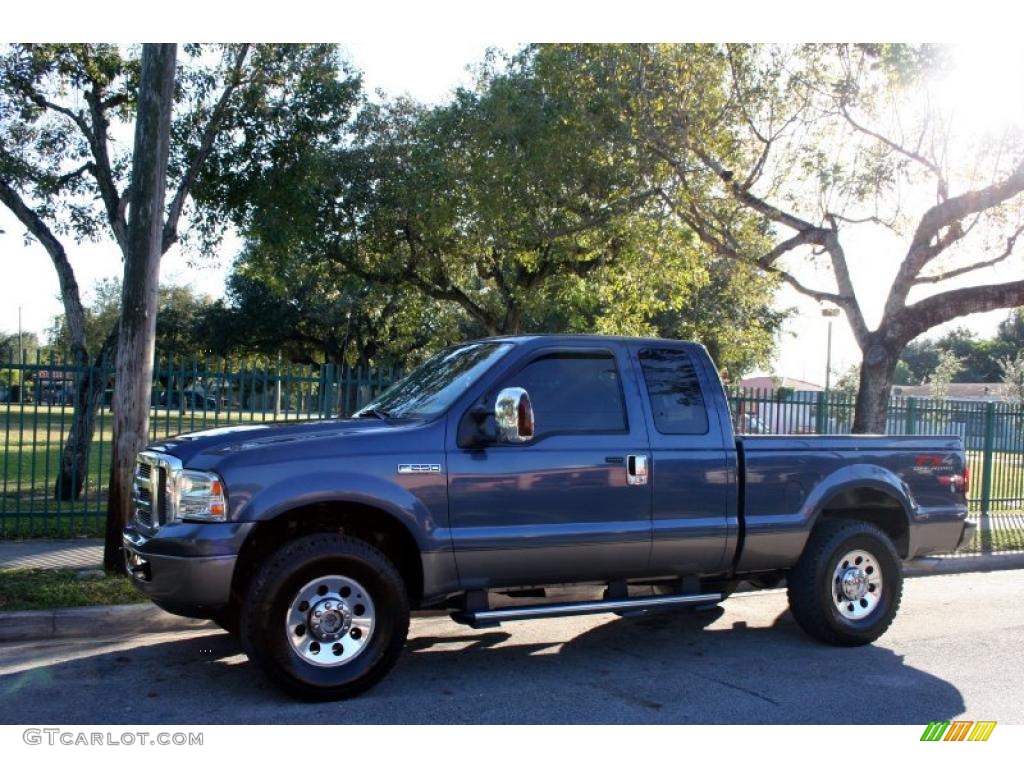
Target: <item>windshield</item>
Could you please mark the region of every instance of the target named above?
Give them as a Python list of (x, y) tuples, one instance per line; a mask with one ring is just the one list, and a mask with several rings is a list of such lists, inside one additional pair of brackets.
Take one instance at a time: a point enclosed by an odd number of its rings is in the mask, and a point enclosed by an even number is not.
[(396, 383), (376, 399), (355, 413), (354, 417), (373, 416), (384, 418), (430, 418), (441, 413), (496, 362), (514, 346), (508, 343), (480, 342), (451, 347), (432, 357)]

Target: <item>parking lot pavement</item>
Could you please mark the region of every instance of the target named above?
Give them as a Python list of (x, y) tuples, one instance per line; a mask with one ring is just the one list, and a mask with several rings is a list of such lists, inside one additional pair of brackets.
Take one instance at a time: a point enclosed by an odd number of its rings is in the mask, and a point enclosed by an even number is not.
[(1024, 723), (1024, 611), (1020, 609), (1024, 570), (913, 579), (907, 582), (901, 611), (889, 632), (874, 646), (850, 649), (825, 647), (806, 638), (789, 616), (783, 591), (737, 595), (712, 612), (664, 614), (631, 619), (597, 616), (510, 623), (495, 629), (471, 630), (442, 617), (415, 618), (404, 658), (388, 678), (358, 700), (311, 705), (283, 696), (242, 656), (234, 639), (222, 632), (200, 631), (142, 635), (128, 641), (81, 640), (0, 645), (0, 723), (258, 723), (923, 723), (955, 718)]

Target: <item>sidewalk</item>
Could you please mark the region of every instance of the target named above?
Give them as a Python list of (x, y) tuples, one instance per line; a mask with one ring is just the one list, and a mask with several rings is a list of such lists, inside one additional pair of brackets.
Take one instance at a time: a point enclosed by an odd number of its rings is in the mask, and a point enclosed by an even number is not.
[(77, 570), (102, 568), (103, 558), (103, 540), (95, 537), (90, 539), (34, 539), (14, 541), (0, 541), (0, 570), (20, 568), (40, 569), (45, 568), (64, 568)]

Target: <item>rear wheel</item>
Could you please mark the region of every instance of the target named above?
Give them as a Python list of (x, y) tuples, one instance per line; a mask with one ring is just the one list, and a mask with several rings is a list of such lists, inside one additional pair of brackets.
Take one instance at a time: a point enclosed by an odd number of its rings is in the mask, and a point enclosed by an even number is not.
[(846, 520), (827, 520), (816, 526), (801, 557), (787, 578), (790, 609), (797, 623), (811, 636), (829, 644), (851, 646), (871, 643), (886, 631), (896, 615), (902, 595), (902, 564), (892, 542), (880, 529), (868, 523)]
[(268, 558), (249, 588), (241, 613), (241, 635), (244, 649), (275, 682), (305, 699), (332, 700), (354, 696), (378, 682), (395, 664), (403, 648), (409, 625), (409, 606), (404, 584), (396, 567), (383, 553), (362, 540), (338, 534), (312, 534), (288, 543)]

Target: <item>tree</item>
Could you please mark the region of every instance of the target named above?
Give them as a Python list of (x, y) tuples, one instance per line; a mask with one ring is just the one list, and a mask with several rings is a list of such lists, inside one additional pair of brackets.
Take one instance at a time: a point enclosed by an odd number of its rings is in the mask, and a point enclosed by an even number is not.
[(923, 384), (929, 373), (939, 364), (940, 356), (943, 352), (949, 352), (960, 360), (961, 366), (953, 380), (959, 382), (998, 382), (1001, 378), (999, 359), (1014, 355), (1020, 347), (997, 336), (990, 339), (978, 339), (975, 334), (965, 328), (955, 328), (937, 339), (924, 339), (911, 342), (901, 354), (900, 363), (906, 367), (906, 376), (901, 379), (897, 376), (894, 383)]
[[(40, 348), (38, 338), (35, 333), (22, 331), (19, 339), (19, 333), (0, 333), (0, 367), (7, 363), (19, 364), (34, 361)], [(11, 368), (0, 368), (0, 384), (7, 386), (15, 385), (21, 387), (22, 397), (24, 392), (26, 375), (24, 369), (18, 370)]]
[[(79, 341), (84, 344), (88, 356), (94, 360), (98, 360), (101, 347), (106, 339), (116, 334), (116, 326), (120, 314), (121, 294), (121, 278), (104, 278), (96, 281), (93, 287), (93, 300), (87, 304), (83, 301), (82, 312), (82, 321), (84, 328), (84, 339)], [(47, 331), (47, 347), (49, 352), (66, 360), (74, 360), (75, 356), (73, 341), (66, 313), (54, 317)]]
[(931, 386), (932, 397), (936, 399), (944, 399), (948, 397), (950, 384), (962, 368), (962, 362), (952, 351), (944, 350), (939, 353), (937, 365), (925, 382)]
[(175, 76), (176, 44), (144, 44), (142, 53), (131, 177), (128, 206), (130, 212), (125, 233), (125, 265), (116, 357), (113, 410), (114, 422), (104, 561), (106, 571), (121, 571), (124, 567), (121, 549), (121, 536), (132, 510), (132, 485), (136, 458), (148, 439), (160, 261), (163, 250), (164, 204)]
[[(137, 49), (113, 45), (11, 45), (0, 58), (0, 199), (25, 227), (26, 237), (39, 241), (53, 262), (59, 279), (72, 361), (86, 371), (112, 351), (116, 335), (109, 334), (94, 354), (88, 350), (85, 312), (65, 241), (111, 238), (127, 260), (127, 177), (133, 161), (119, 135), (129, 129), (135, 110), (140, 68)], [(181, 240), (201, 253), (214, 249), (238, 200), (300, 141), (310, 141), (309, 136), (333, 138), (339, 125), (345, 124), (359, 91), (359, 81), (342, 67), (334, 46), (255, 45), (239, 44), (213, 48), (187, 45), (177, 71), (168, 175), (173, 192), (168, 197), (162, 227), (161, 252)], [(95, 410), (104, 388), (84, 375), (74, 394), (74, 412), (54, 492), (63, 500), (79, 497), (93, 431)], [(183, 217), (191, 222), (183, 232)]]
[[(430, 109), (406, 100), (366, 107), (354, 124), (354, 140), (342, 146), (315, 151), (275, 171), (280, 176), (253, 191), (251, 208), (242, 223), (248, 243), (236, 286), (254, 302), (274, 301), (282, 317), (315, 319), (305, 306), (340, 309), (335, 329), (350, 328), (344, 302), (370, 288), (378, 297), (359, 306), (387, 305), (386, 296), (402, 296), (400, 306), (421, 306), (444, 326), (431, 325), (434, 343), (455, 329), (460, 337), (522, 332), (597, 331), (608, 333), (696, 334), (737, 372), (767, 358), (782, 315), (769, 309), (778, 280), (750, 269), (727, 265), (666, 211), (651, 183), (655, 178), (654, 160), (638, 155), (606, 95), (596, 91), (568, 48), (530, 47), (507, 59), (492, 58), (481, 67), (475, 88), (458, 91), (450, 102)], [(287, 274), (302, 298), (293, 307), (283, 307), (275, 276)], [(311, 335), (328, 338), (323, 327)]]
[(9, 361), (17, 363), (21, 362), (18, 357), (19, 353), (23, 354), (26, 360), (34, 360), (37, 351), (40, 347), (37, 335), (33, 332), (22, 331), (20, 338), (18, 333), (0, 333), (0, 361), (5, 362)]
[(847, 396), (855, 396), (856, 394), (860, 378), (860, 365), (856, 364), (852, 366), (837, 379), (833, 390)]
[[(369, 170), (363, 185), (350, 196), (349, 222), (356, 223), (359, 207), (369, 213), (358, 228), (358, 238), (334, 244), (332, 256), (342, 265), (368, 279), (409, 284), (434, 300), (454, 302), (488, 334), (515, 333), (532, 326), (559, 293), (572, 289), (595, 271), (637, 252), (638, 211), (653, 195), (636, 189), (642, 172), (573, 93), (538, 71), (529, 54), (509, 60), (506, 69), (484, 68), (476, 90), (459, 90), (451, 103), (429, 110), (404, 101), (381, 108), (367, 108), (358, 124), (360, 159)], [(675, 236), (665, 228), (666, 245)]]
[(1012, 398), (1019, 404), (1024, 402), (1024, 352), (1020, 352), (1013, 358), (1007, 357), (1000, 359), (999, 363), (1002, 374), (1002, 381), (1007, 387)]
[[(930, 47), (855, 45), (788, 47), (784, 46), (628, 46), (580, 48), (595, 64), (601, 87), (617, 94), (638, 147), (662, 159), (672, 176), (663, 186), (663, 201), (717, 254), (775, 275), (801, 294), (842, 308), (863, 354), (854, 423), (856, 433), (884, 430), (889, 394), (900, 351), (922, 332), (962, 315), (1024, 304), (1024, 279), (984, 283), (987, 268), (1007, 262), (1022, 231), (1021, 205), (1024, 188), (1024, 147), (1012, 137), (995, 145), (959, 145), (950, 121), (932, 107), (928, 74), (941, 64), (940, 50)], [(868, 227), (882, 228), (903, 244), (878, 324), (871, 328), (851, 275), (853, 232)], [(825, 281), (813, 277), (813, 269), (828, 275)], [(752, 230), (765, 236), (740, 238)]]
[(408, 365), (463, 337), (462, 318), (452, 306), (437, 302), (406, 286), (368, 282), (327, 262), (315, 260), (299, 250), (261, 248), (257, 243), (249, 243), (228, 279), (226, 297), (210, 306), (201, 316), (198, 334), (207, 340), (216, 354), (259, 354), (270, 357), (281, 353), (287, 361), (304, 364), (330, 364), (384, 368)]
[(1024, 308), (1017, 308), (1012, 311), (1007, 318), (999, 324), (997, 332), (997, 339), (1000, 341), (1018, 348), (1024, 347)]
[[(180, 359), (211, 350), (210, 338), (201, 326), (204, 315), (212, 304), (211, 297), (198, 294), (188, 285), (161, 285), (159, 289), (156, 325), (156, 350), (158, 354), (169, 358)], [(115, 330), (121, 310), (122, 283), (120, 278), (105, 278), (98, 281), (93, 288), (94, 298), (92, 302), (84, 306), (87, 350), (95, 358), (103, 341)], [(65, 315), (55, 317), (48, 331), (47, 351), (62, 358), (70, 358), (70, 341)]]

